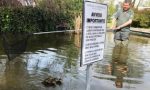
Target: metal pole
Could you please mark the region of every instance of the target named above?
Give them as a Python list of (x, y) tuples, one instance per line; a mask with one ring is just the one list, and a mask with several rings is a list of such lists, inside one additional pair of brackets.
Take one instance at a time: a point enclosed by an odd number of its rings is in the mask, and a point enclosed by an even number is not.
[[(91, 83), (90, 85), (91, 82), (92, 72), (91, 73), (92, 69), (91, 68), (92, 64), (88, 64), (86, 70), (86, 90), (90, 90), (91, 86), (90, 88)], [(84, 6), (84, 2), (87, 1), (94, 1), (92, 0), (83, 0), (83, 4)]]
[(86, 90), (90, 90), (90, 84), (91, 86), (90, 81), (91, 83), (92, 71), (91, 73), (92, 69), (91, 68), (92, 64), (88, 64), (87, 66), (86, 73)]

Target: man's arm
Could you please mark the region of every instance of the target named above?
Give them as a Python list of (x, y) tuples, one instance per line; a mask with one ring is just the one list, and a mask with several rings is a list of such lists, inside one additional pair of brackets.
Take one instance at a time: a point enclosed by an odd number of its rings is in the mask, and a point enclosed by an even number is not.
[(116, 18), (113, 18), (112, 21), (111, 30), (117, 29), (116, 28)]
[(132, 19), (129, 19), (128, 21), (121, 25), (117, 27), (116, 28), (116, 29), (120, 29), (131, 24), (132, 23)]
[(116, 24), (118, 16), (119, 16), (120, 10), (119, 10), (113, 14), (111, 18), (112, 19), (111, 22), (111, 28), (109, 29), (113, 30), (116, 29)]
[(121, 25), (117, 27), (116, 28), (116, 29), (120, 29), (127, 26), (131, 24), (134, 16), (134, 13), (131, 9), (130, 18), (128, 21)]

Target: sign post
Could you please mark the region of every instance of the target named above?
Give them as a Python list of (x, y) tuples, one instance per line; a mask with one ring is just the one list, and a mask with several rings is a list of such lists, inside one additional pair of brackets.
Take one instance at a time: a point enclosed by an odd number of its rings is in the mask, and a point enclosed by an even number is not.
[(91, 72), (92, 69), (91, 68), (92, 64), (88, 64), (86, 70), (86, 90), (90, 90), (90, 88), (91, 76), (92, 75)]
[(83, 23), (82, 28), (82, 40), (81, 55), (81, 59), (80, 66), (87, 65), (86, 74), (86, 90), (90, 90), (91, 74), (91, 67), (93, 62), (99, 61), (103, 59), (104, 46), (105, 40), (106, 27), (107, 19), (107, 5), (94, 2), (84, 0), (83, 18), (82, 23)]

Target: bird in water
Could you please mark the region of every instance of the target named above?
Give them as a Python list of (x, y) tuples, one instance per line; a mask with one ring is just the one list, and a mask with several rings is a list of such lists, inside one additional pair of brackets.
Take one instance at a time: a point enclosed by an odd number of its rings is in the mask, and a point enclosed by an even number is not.
[(45, 79), (45, 80), (41, 83), (47, 87), (56, 87), (56, 85), (61, 85), (62, 83), (62, 79), (60, 78), (55, 78), (51, 76), (49, 76), (49, 77)]

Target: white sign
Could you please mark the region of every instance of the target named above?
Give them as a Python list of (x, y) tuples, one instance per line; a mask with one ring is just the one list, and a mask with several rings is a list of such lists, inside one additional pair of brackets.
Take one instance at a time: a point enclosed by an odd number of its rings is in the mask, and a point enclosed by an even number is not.
[(81, 65), (84, 65), (92, 63), (96, 61), (102, 60), (103, 58), (104, 49), (105, 37), (106, 28), (107, 18), (107, 5), (93, 2), (85, 1), (84, 6), (83, 24), (82, 44), (82, 48), (81, 52), (82, 50), (81, 59)]

